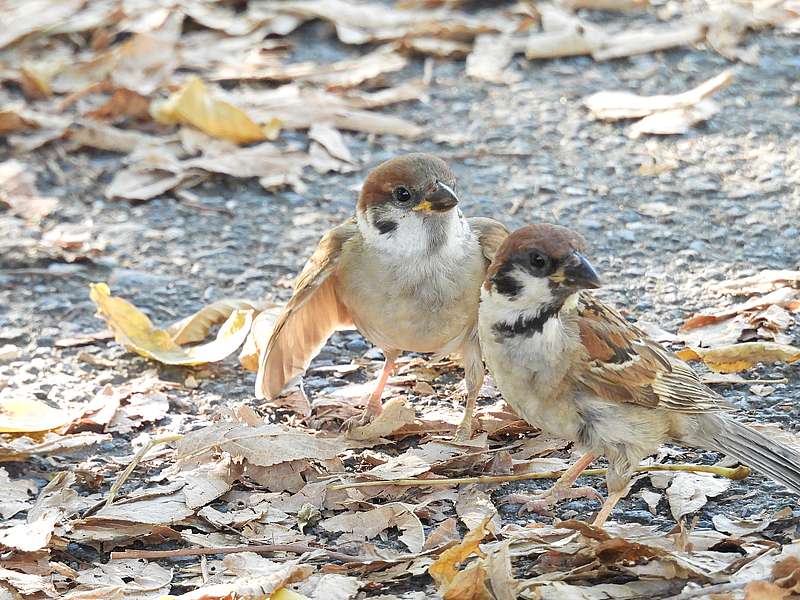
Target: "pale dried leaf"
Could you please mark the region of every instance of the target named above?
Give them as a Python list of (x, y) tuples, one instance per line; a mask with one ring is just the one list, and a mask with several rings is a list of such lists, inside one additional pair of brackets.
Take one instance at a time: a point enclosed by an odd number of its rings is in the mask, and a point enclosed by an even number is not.
[(732, 535), (736, 537), (742, 537), (762, 531), (768, 527), (771, 523), (771, 519), (765, 518), (759, 520), (749, 519), (733, 518), (722, 514), (712, 516), (712, 521), (714, 526), (718, 531)]
[(58, 204), (58, 199), (54, 197), (41, 197), (36, 189), (35, 176), (26, 167), (23, 163), (14, 159), (0, 163), (0, 204), (6, 204), (12, 213), (32, 223), (37, 223), (55, 210)]
[(492, 501), (490, 496), (476, 485), (467, 485), (459, 488), (458, 497), (455, 508), (460, 520), (471, 530), (477, 528), (482, 522), (489, 532), (497, 532), (501, 526), (501, 521), (497, 510)]
[(0, 440), (0, 462), (23, 461), (33, 456), (46, 456), (68, 454), (111, 439), (111, 435), (86, 432), (65, 436), (49, 433), (44, 437), (44, 441), (38, 442), (26, 437), (21, 437), (8, 441)]
[(35, 493), (38, 489), (34, 481), (22, 479), (11, 480), (7, 472), (4, 468), (0, 467), (0, 518), (5, 519), (9, 519), (19, 512), (30, 507), (30, 495)]
[(243, 458), (252, 464), (267, 467), (290, 461), (307, 459), (322, 460), (332, 459), (347, 447), (334, 439), (325, 439), (312, 436), (299, 430), (289, 429), (276, 425), (265, 425), (258, 427), (228, 423), (212, 425), (186, 434), (177, 444), (177, 456), (183, 458), (217, 449), (227, 452), (234, 458)]
[(494, 600), (517, 600), (520, 583), (513, 577), (510, 553), (510, 540), (500, 544), (498, 548), (488, 554), (485, 560), (486, 578), (493, 593)]
[(512, 59), (515, 52), (515, 45), (510, 35), (506, 34), (497, 35), (493, 34), (482, 34), (477, 37), (472, 52), (466, 57), (466, 74), (473, 78), (499, 84), (509, 84), (521, 80), (519, 75), (508, 70), (508, 66)]
[(671, 512), (676, 521), (680, 521), (683, 516), (697, 511), (705, 505), (709, 497), (715, 497), (726, 491), (731, 486), (731, 481), (727, 479), (714, 477), (710, 475), (704, 474), (680, 472), (673, 477), (671, 484), (666, 493)]
[(734, 295), (748, 294), (746, 295), (767, 294), (783, 287), (800, 288), (800, 270), (764, 270), (755, 275), (724, 281), (713, 285), (713, 289), (717, 292)]
[(321, 575), (313, 575), (307, 580), (299, 585), (297, 589), (302, 594), (312, 600), (353, 600), (357, 594), (362, 585), (360, 581), (355, 577), (338, 574), (328, 573)]
[(118, 501), (110, 506), (105, 506), (84, 522), (89, 524), (93, 521), (100, 520), (112, 520), (125, 523), (159, 525), (164, 525), (177, 523), (194, 514), (194, 510), (187, 506), (186, 498), (181, 489), (183, 481), (176, 485), (170, 485), (153, 488), (149, 488), (130, 494), (124, 499)]
[(371, 422), (365, 425), (354, 427), (347, 432), (347, 438), (354, 440), (367, 440), (378, 439), (391, 434), (406, 425), (414, 422), (416, 417), (414, 409), (406, 404), (406, 397), (395, 397), (386, 402), (381, 413)]
[(705, 98), (731, 82), (734, 77), (729, 70), (724, 72), (708, 80), (689, 91), (673, 95), (641, 96), (625, 91), (607, 91), (595, 93), (583, 101), (594, 117), (604, 120), (614, 120), (645, 117), (661, 111), (669, 111), (677, 109), (690, 108), (696, 105)]
[(232, 464), (230, 455), (226, 454), (221, 459), (209, 464), (202, 464), (190, 470), (182, 471), (179, 475), (179, 479), (186, 482), (182, 490), (186, 500), (187, 508), (196, 509), (206, 505), (229, 491), (239, 472)]
[(339, 538), (340, 542), (355, 540), (367, 540), (373, 538), (390, 527), (397, 527), (402, 533), (399, 538), (413, 553), (421, 552), (425, 541), (424, 529), (419, 519), (414, 513), (412, 506), (402, 503), (391, 503), (377, 507), (365, 512), (340, 514), (320, 522), (320, 526), (327, 531), (334, 532), (343, 532)]
[(628, 128), (628, 136), (635, 139), (643, 134), (666, 135), (673, 135), (686, 133), (695, 125), (708, 119), (720, 110), (718, 105), (711, 100), (703, 100), (690, 107), (661, 111), (648, 115)]
[(117, 595), (126, 598), (132, 598), (159, 593), (163, 594), (169, 591), (168, 587), (172, 580), (173, 575), (171, 569), (167, 569), (154, 562), (131, 559), (121, 559), (98, 565), (92, 569), (80, 571), (76, 580), (78, 585), (69, 593), (63, 596), (64, 599), (89, 597), (84, 593), (93, 591), (97, 594), (107, 594), (107, 598)]

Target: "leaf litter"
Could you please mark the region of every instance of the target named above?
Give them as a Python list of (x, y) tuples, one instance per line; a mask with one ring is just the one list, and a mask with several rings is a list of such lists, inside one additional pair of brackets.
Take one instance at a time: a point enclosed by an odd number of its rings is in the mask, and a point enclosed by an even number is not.
[[(338, 433), (338, 423), (355, 413), (353, 373), (379, 364), (368, 360), (362, 364), (339, 365), (325, 375), (343, 381), (342, 392), (308, 399), (302, 391), (275, 404), (240, 410), (199, 407), (205, 428), (190, 419), (171, 421), (169, 409), (208, 374), (194, 369), (178, 385), (150, 377), (87, 387), (60, 403), (4, 387), (0, 478), (0, 543), (4, 545), (0, 583), (33, 598), (154, 597), (200, 598), (258, 597), (345, 600), (381, 592), (388, 583), (431, 575), (444, 598), (509, 600), (519, 593), (542, 598), (659, 595), (733, 578), (781, 598), (797, 588), (797, 545), (767, 543), (761, 534), (785, 516), (713, 517), (718, 532), (684, 526), (669, 536), (655, 526), (617, 525), (599, 531), (579, 521), (510, 524), (486, 485), (438, 487), (380, 486), (334, 489), (335, 483), (547, 470), (564, 465), (564, 444), (535, 437), (487, 385), (477, 420), (484, 435), (469, 448), (443, 440), (458, 424), (458, 411), (417, 412), (402, 396), (442, 394), (440, 376), (454, 373), (453, 364), (406, 363), (392, 382), (386, 416), (352, 437)], [(257, 178), (265, 188), (288, 185), (301, 189), (304, 168), (341, 172), (361, 167), (351, 151), (351, 132), (412, 138), (424, 135), (424, 125), (393, 116), (387, 106), (426, 98), (426, 79), (405, 79), (409, 52), (451, 60), (464, 57), (467, 76), (511, 86), (521, 77), (513, 57), (524, 53), (529, 61), (582, 53), (603, 60), (703, 42), (730, 60), (751, 61), (755, 51), (742, 47), (749, 30), (780, 26), (794, 11), (787, 2), (740, 7), (719, 4), (689, 20), (668, 21), (658, 28), (610, 31), (572, 9), (642, 9), (641, 2), (568, 2), (465, 11), (458, 2), (414, 2), (398, 11), (381, 4), (334, 1), (217, 3), (188, 0), (167, 7), (111, 2), (23, 3), (13, 7), (8, 30), (0, 33), (0, 71), (19, 84), (28, 102), (7, 104), (0, 111), (0, 130), (19, 154), (0, 166), (0, 202), (50, 256), (82, 261), (103, 254), (86, 233), (46, 227), (59, 202), (38, 194), (36, 180), (20, 156), (47, 143), (125, 154), (127, 167), (113, 175), (105, 194), (110, 198), (144, 200), (182, 191), (210, 177)], [(240, 362), (251, 368), (277, 308), (239, 299), (218, 301), (171, 325), (158, 329), (141, 310), (98, 284), (92, 292), (116, 339), (128, 349), (165, 364), (214, 366), (241, 348)], [(718, 336), (690, 339), (691, 332), (713, 324), (685, 328), (675, 336), (709, 364), (736, 371), (765, 359), (797, 360), (780, 335), (794, 322), (797, 272), (767, 272), (719, 286), (719, 294), (752, 295), (740, 306), (711, 315), (714, 324), (736, 322), (725, 353)], [(645, 118), (630, 133), (679, 133), (711, 114), (707, 96), (730, 77), (726, 74), (690, 92), (654, 99), (637, 95), (595, 96), (594, 107), (602, 118)], [(327, 20), (345, 45), (374, 44), (364, 55), (324, 64), (284, 62), (290, 33), (308, 20)], [(684, 473), (667, 477), (664, 497), (679, 522), (727, 488), (726, 480)], [(85, 547), (101, 553), (133, 547), (161, 548), (167, 557), (77, 560), (69, 553)], [(114, 440), (130, 441), (130, 454), (103, 457)], [(179, 437), (174, 449), (146, 445), (161, 435)], [(50, 466), (49, 484), (38, 470), (23, 477), (20, 465)], [(223, 560), (196, 559), (198, 549), (220, 550)], [(124, 356), (94, 366), (111, 369), (134, 359)], [(646, 504), (656, 512), (662, 495), (651, 492)], [(80, 344), (103, 342), (103, 334), (84, 337)], [(107, 487), (113, 481), (123, 482), (113, 499)], [(521, 432), (529, 435), (520, 446), (508, 442)], [(735, 552), (723, 543), (723, 535), (735, 539)], [(73, 474), (51, 468), (77, 464)], [(220, 324), (217, 340), (202, 344)]]

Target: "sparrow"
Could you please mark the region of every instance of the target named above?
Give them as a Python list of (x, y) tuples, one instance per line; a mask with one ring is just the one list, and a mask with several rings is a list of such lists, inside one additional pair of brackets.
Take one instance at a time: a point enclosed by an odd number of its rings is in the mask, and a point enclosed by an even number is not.
[(509, 235), (498, 249), (482, 286), (479, 313), (479, 334), (485, 362), (504, 398), (520, 416), (551, 435), (570, 440), (585, 453), (546, 493), (534, 501), (533, 510), (552, 505), (564, 498), (592, 495), (587, 488), (570, 489), (583, 469), (601, 455), (608, 459), (608, 496), (593, 524), (602, 526), (625, 491), (637, 464), (667, 442), (722, 452), (760, 471), (796, 493), (800, 493), (800, 454), (733, 418), (733, 407), (703, 383), (695, 372), (685, 363), (625, 320), (618, 312), (586, 291), (600, 286), (599, 277), (584, 254), (585, 240), (570, 229), (548, 224), (527, 225)]
[(465, 218), (459, 208), (455, 177), (444, 160), (428, 154), (413, 153), (385, 161), (368, 174), (359, 194), (354, 217), (325, 233), (295, 282), (293, 295), (276, 322), (260, 361), (256, 382), (256, 396), (273, 399), (280, 394), (293, 379), (303, 373), (334, 331), (354, 328), (384, 353), (385, 362), (363, 414), (346, 426), (364, 425), (381, 413), (381, 394), (397, 358), (404, 351), (440, 354), (461, 354), (465, 369), (466, 405), (463, 419), (456, 432), (457, 440), (469, 439), (476, 400), (485, 375), (477, 333), (479, 291), (492, 257), (508, 231), (500, 222), (487, 218)]

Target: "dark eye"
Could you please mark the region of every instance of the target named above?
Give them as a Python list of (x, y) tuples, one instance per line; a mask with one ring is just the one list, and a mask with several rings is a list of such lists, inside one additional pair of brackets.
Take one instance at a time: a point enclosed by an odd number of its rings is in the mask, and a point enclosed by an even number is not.
[(535, 251), (531, 253), (529, 258), (531, 266), (537, 271), (542, 272), (546, 270), (550, 263), (549, 259), (545, 256), (539, 252)]
[(399, 186), (393, 190), (393, 196), (396, 201), (400, 203), (409, 203), (412, 199), (412, 194), (409, 189), (403, 186)]

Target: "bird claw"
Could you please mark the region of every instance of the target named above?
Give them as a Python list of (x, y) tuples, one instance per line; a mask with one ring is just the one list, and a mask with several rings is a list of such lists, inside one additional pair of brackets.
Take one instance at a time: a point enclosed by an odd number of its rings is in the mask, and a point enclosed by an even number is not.
[(376, 403), (369, 401), (361, 414), (352, 417), (343, 422), (339, 430), (343, 432), (348, 432), (358, 428), (363, 427), (373, 422), (382, 412), (382, 406), (380, 402)]
[(472, 434), (472, 427), (468, 424), (461, 423), (457, 428), (453, 437), (453, 441), (457, 443), (464, 443), (470, 441)]
[(562, 500), (584, 498), (603, 502), (603, 497), (592, 487), (563, 487), (555, 484), (550, 489), (534, 495), (522, 494), (512, 494), (500, 499), (500, 503), (506, 504), (513, 503), (523, 504), (518, 511), (520, 515), (532, 512), (544, 516), (552, 516), (552, 508)]

